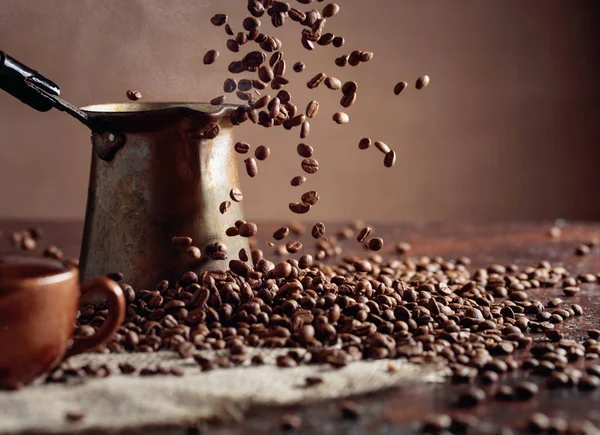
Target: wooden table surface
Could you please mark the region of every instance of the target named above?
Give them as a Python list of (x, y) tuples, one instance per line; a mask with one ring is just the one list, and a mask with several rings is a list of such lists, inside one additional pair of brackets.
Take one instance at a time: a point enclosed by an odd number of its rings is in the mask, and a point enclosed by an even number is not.
[[(472, 267), (485, 266), (493, 263), (527, 265), (535, 265), (541, 260), (548, 260), (554, 265), (564, 265), (574, 274), (600, 272), (600, 248), (594, 248), (590, 256), (578, 257), (574, 255), (576, 245), (600, 237), (600, 223), (565, 223), (560, 239), (551, 239), (548, 234), (551, 223), (512, 223), (477, 225), (459, 224), (416, 224), (374, 225), (377, 234), (386, 240), (386, 250), (391, 251), (392, 242), (406, 241), (412, 244), (411, 255), (437, 255), (450, 259), (467, 255), (473, 260)], [(364, 409), (358, 422), (341, 419), (337, 401), (282, 408), (252, 408), (241, 423), (211, 424), (201, 431), (226, 435), (255, 433), (260, 434), (280, 432), (280, 418), (287, 412), (296, 412), (303, 418), (303, 427), (293, 433), (304, 434), (397, 434), (412, 433), (418, 430), (418, 421), (429, 414), (440, 412), (465, 414), (451, 406), (460, 387), (448, 383), (431, 385), (413, 384), (353, 399)], [(588, 419), (600, 427), (600, 391), (582, 392), (574, 389), (544, 390), (535, 399), (528, 402), (506, 402), (488, 401), (467, 413), (480, 419), (473, 433), (517, 433), (532, 412), (538, 411), (571, 419)], [(55, 244), (63, 249), (67, 255), (74, 256), (78, 254), (82, 228), (82, 222), (0, 221), (0, 230), (4, 235), (0, 240), (0, 251), (8, 247), (7, 234), (31, 225), (41, 226), (45, 232), (43, 244)], [(567, 338), (583, 339), (587, 329), (600, 327), (600, 285), (583, 285), (584, 290), (569, 302), (582, 304), (585, 311), (584, 316), (564, 323), (562, 329)], [(147, 434), (159, 433), (186, 434), (186, 428), (166, 427), (140, 430), (132, 433)], [(538, 289), (529, 291), (545, 299), (563, 294), (559, 289)], [(260, 227), (262, 249), (276, 225), (266, 224)], [(347, 241), (348, 253), (364, 253), (355, 241)], [(301, 239), (308, 248), (315, 244), (306, 233)], [(332, 224), (327, 227), (331, 231), (341, 226)], [(509, 376), (519, 378), (518, 372)]]

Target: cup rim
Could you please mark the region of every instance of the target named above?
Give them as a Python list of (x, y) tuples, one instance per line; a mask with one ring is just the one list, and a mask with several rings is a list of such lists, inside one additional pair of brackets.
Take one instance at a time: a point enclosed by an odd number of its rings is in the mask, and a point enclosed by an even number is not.
[(29, 288), (33, 286), (45, 286), (68, 281), (78, 275), (78, 270), (74, 267), (68, 264), (58, 260), (40, 258), (18, 255), (0, 256), (0, 264), (14, 265), (19, 264), (47, 265), (50, 263), (61, 265), (64, 269), (41, 274), (38, 276), (22, 278), (8, 278), (0, 276), (0, 296), (7, 293), (10, 293), (12, 289), (20, 289)]

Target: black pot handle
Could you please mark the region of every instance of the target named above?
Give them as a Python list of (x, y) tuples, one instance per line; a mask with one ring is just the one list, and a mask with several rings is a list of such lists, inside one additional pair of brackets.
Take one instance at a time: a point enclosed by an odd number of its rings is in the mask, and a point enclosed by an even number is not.
[(60, 97), (60, 90), (59, 86), (36, 71), (28, 67), (0, 50), (0, 88), (36, 110), (43, 112), (48, 111), (56, 106), (56, 100), (50, 97), (52, 96)]

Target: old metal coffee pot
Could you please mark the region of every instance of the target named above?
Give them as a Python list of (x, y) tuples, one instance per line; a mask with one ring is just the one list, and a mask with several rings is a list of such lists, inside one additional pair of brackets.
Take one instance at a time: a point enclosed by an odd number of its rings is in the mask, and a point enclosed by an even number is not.
[[(227, 261), (211, 252), (217, 242), (222, 241), (227, 228), (243, 218), (242, 204), (234, 203), (222, 214), (219, 205), (228, 200), (231, 189), (240, 187), (233, 144), (231, 115), (238, 106), (180, 103), (143, 103), (105, 104), (77, 108), (60, 98), (60, 88), (50, 80), (0, 51), (0, 87), (39, 112), (56, 108), (69, 114), (90, 128), (93, 151), (83, 241), (80, 256), (81, 276), (83, 280), (108, 273), (122, 272), (126, 281), (138, 289), (152, 287), (161, 279), (173, 279), (186, 270), (226, 269)], [(189, 236), (202, 251), (200, 259), (188, 255), (185, 248), (174, 246), (171, 239), (177, 236)], [(248, 241), (240, 237), (229, 237), (226, 241), (229, 252), (234, 255), (242, 248), (248, 249)]]

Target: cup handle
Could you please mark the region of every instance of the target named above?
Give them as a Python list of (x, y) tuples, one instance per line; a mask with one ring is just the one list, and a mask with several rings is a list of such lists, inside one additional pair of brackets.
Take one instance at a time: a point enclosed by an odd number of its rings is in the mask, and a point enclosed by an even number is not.
[(124, 295), (120, 286), (115, 282), (105, 277), (99, 277), (87, 281), (81, 285), (81, 292), (80, 303), (84, 302), (94, 295), (99, 295), (106, 298), (108, 306), (108, 315), (104, 323), (101, 327), (93, 336), (80, 339), (75, 339), (66, 354), (65, 358), (93, 349), (107, 340), (114, 334), (121, 325), (124, 319), (126, 306)]

